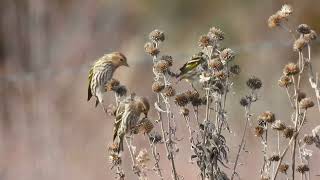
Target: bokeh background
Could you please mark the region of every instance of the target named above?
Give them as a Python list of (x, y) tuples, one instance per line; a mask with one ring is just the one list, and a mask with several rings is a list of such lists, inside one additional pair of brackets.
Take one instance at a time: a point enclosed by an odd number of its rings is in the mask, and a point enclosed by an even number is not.
[[(277, 86), (277, 81), (282, 72), (282, 68), (286, 63), (297, 59), (297, 54), (292, 51), (292, 41), (287, 33), (279, 29), (272, 30), (267, 27), (266, 21), (269, 16), (280, 8), (283, 3), (290, 3), (294, 8), (294, 13), (290, 20), (292, 27), (304, 22), (320, 33), (320, 1), (312, 0), (243, 0), (239, 1), (227, 0), (177, 0), (173, 1), (167, 0), (156, 1), (152, 0), (49, 0), (1, 0), (0, 13), (0, 180), (41, 180), (66, 179), (71, 180), (112, 179), (114, 175), (107, 158), (107, 146), (111, 143), (112, 117), (107, 117), (100, 108), (94, 108), (94, 101), (87, 102), (87, 73), (91, 63), (106, 52), (121, 51), (127, 56), (131, 68), (120, 68), (114, 76), (133, 92), (148, 96), (152, 102), (155, 98), (150, 88), (152, 81), (151, 58), (144, 53), (143, 47), (149, 32), (156, 28), (165, 31), (166, 39), (162, 46), (162, 52), (173, 56), (175, 60), (174, 70), (178, 69), (190, 56), (199, 50), (197, 41), (200, 35), (206, 33), (211, 26), (216, 26), (224, 30), (226, 37), (224, 46), (230, 47), (237, 52), (236, 62), (241, 66), (242, 72), (235, 80), (228, 107), (228, 116), (232, 133), (226, 133), (227, 142), (231, 150), (229, 155), (231, 168), (235, 157), (235, 152), (244, 126), (243, 109), (238, 105), (239, 98), (247, 92), (245, 81), (251, 74), (262, 78), (263, 88), (259, 93), (260, 99), (253, 108), (254, 117), (263, 110), (273, 110), (278, 118), (289, 123), (290, 110), (285, 91)], [(251, 131), (247, 135), (246, 151), (241, 155), (239, 170), (242, 179), (258, 179), (260, 166), (262, 161), (261, 144)], [(180, 151), (177, 155), (177, 171), (187, 179), (199, 179), (197, 167), (189, 163), (191, 151), (189, 147), (186, 128), (182, 120), (178, 120), (178, 135), (183, 138), (179, 145)], [(314, 107), (310, 112), (305, 130), (307, 134), (315, 125), (320, 124), (319, 112)], [(309, 147), (314, 151), (311, 161), (311, 176), (319, 174), (320, 152), (313, 147)], [(312, 44), (312, 56), (315, 69), (320, 72), (320, 43), (317, 41)], [(164, 150), (161, 146), (162, 159), (160, 165), (164, 169), (166, 178), (169, 179), (170, 169), (164, 154)], [(137, 148), (148, 148), (147, 139), (143, 136), (139, 136), (134, 140)], [(129, 172), (128, 179), (136, 179), (132, 174), (128, 155), (125, 151), (123, 158), (127, 160), (124, 164), (124, 169)], [(316, 97), (310, 88), (306, 76), (301, 84), (310, 97)], [(114, 103), (113, 95), (108, 94), (105, 101), (110, 104)], [(180, 90), (189, 86), (185, 83), (179, 86)], [(271, 146), (270, 154), (277, 150)], [(156, 179), (150, 171), (151, 179)], [(151, 114), (156, 117), (153, 109)]]

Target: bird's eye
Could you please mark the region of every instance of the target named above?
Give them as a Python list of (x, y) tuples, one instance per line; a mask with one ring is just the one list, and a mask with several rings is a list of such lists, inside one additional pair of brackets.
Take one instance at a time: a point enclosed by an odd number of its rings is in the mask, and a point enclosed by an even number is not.
[(121, 58), (120, 57), (120, 61), (123, 62), (125, 60)]

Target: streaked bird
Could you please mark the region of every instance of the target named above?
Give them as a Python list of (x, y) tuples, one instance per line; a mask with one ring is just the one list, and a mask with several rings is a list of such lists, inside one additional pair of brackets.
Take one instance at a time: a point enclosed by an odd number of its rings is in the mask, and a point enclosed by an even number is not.
[(118, 152), (123, 151), (123, 141), (126, 134), (131, 134), (135, 131), (140, 120), (140, 115), (143, 114), (147, 117), (149, 109), (150, 109), (150, 105), (148, 101), (145, 97), (133, 96), (135, 97), (130, 97), (120, 102), (117, 108), (116, 115), (115, 113), (116, 117), (114, 124), (113, 137), (113, 141), (114, 143), (117, 147)]
[(105, 91), (105, 86), (107, 82), (111, 79), (116, 69), (121, 66), (129, 66), (126, 58), (122, 53), (118, 52), (113, 52), (109, 54), (106, 54), (97, 60), (93, 65), (89, 71), (88, 82), (88, 96), (87, 100), (89, 101), (90, 100), (92, 96), (96, 97), (96, 106), (100, 103), (102, 106), (104, 110), (106, 110), (103, 104), (103, 95)]

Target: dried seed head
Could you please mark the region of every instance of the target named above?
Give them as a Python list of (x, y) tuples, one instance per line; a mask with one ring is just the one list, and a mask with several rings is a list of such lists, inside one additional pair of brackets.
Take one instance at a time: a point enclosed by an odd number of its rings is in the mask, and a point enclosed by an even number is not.
[(165, 92), (163, 92), (165, 96), (170, 97), (175, 96), (176, 92), (174, 88), (172, 86), (168, 86), (164, 88), (166, 89), (162, 90)]
[(205, 47), (213, 45), (214, 43), (210, 37), (206, 35), (201, 35), (199, 39), (199, 46), (201, 47)]
[(306, 109), (310, 108), (314, 106), (314, 102), (310, 99), (312, 98), (303, 98), (300, 102), (299, 104), (302, 109)]
[(285, 124), (280, 120), (276, 120), (271, 126), (271, 128), (275, 130), (282, 131), (286, 128)]
[(147, 166), (147, 162), (151, 161), (150, 160), (148, 153), (146, 149), (144, 149), (140, 150), (140, 151), (136, 157), (136, 161), (141, 167), (145, 167)]
[(300, 70), (299, 69), (298, 65), (294, 63), (290, 63), (286, 65), (283, 70), (283, 74), (288, 76), (293, 75), (294, 75), (298, 74)]
[(152, 86), (152, 91), (156, 93), (158, 93), (162, 91), (165, 87), (166, 86), (162, 83), (157, 81), (153, 83)]
[(279, 167), (279, 172), (286, 174), (289, 167), (289, 165), (284, 163), (282, 163)]
[(203, 103), (202, 99), (198, 97), (199, 98), (196, 98), (192, 99), (191, 104), (194, 106), (199, 106), (203, 104)]
[(286, 127), (283, 132), (285, 138), (291, 139), (294, 134), (294, 128), (290, 127)]
[(300, 24), (297, 29), (297, 33), (298, 32), (302, 34), (309, 34), (311, 30), (309, 26), (306, 24)]
[(309, 34), (305, 34), (304, 37), (307, 41), (316, 40), (317, 36), (317, 33), (313, 30), (311, 30)]
[(214, 58), (216, 59), (212, 59), (208, 62), (208, 66), (213, 69), (218, 70), (218, 71), (223, 69), (223, 64), (220, 60), (219, 58)]
[(160, 60), (162, 60), (167, 61), (169, 66), (172, 66), (173, 64), (173, 60), (172, 56), (166, 55), (162, 55), (164, 56), (161, 56)]
[(299, 165), (296, 170), (297, 170), (297, 172), (304, 174), (304, 173), (309, 171), (310, 170), (308, 166), (309, 165), (304, 164), (303, 165)]
[(153, 133), (151, 133), (149, 137), (149, 139), (152, 143), (156, 144), (161, 142), (162, 141), (162, 137), (159, 133), (155, 132)]
[(211, 38), (218, 40), (223, 40), (224, 38), (224, 32), (219, 29), (215, 27), (214, 27), (210, 28), (210, 29), (208, 33), (208, 36)]
[(188, 116), (189, 114), (189, 109), (185, 108), (181, 108), (180, 110), (180, 114), (184, 116)]
[(147, 42), (144, 47), (145, 52), (151, 55), (151, 56), (155, 56), (159, 54), (160, 52), (161, 51), (157, 48), (156, 48), (154, 43), (148, 42)]
[(293, 50), (296, 51), (302, 51), (303, 48), (307, 46), (308, 42), (308, 39), (301, 37), (296, 40), (295, 41), (293, 45)]
[(262, 83), (260, 79), (254, 76), (253, 76), (249, 78), (246, 83), (249, 88), (254, 90), (259, 89), (262, 87)]
[(286, 88), (290, 86), (291, 84), (292, 86), (292, 81), (290, 77), (286, 75), (283, 75), (283, 77), (282, 75), (278, 81), (278, 85), (281, 87), (285, 87)]
[(263, 120), (268, 123), (273, 123), (275, 121), (275, 117), (274, 113), (273, 113), (269, 111), (266, 111), (262, 113), (258, 116), (258, 119)]
[(257, 124), (258, 122), (258, 126), (265, 127), (267, 126), (267, 122), (264, 120), (258, 119)]
[(279, 16), (279, 13), (278, 13), (271, 15), (268, 19), (268, 24), (269, 28), (273, 28), (279, 26), (281, 22), (282, 18), (280, 14)]
[(155, 29), (157, 30), (153, 30), (149, 35), (149, 38), (150, 40), (158, 42), (161, 41), (161, 42), (165, 40), (165, 36), (163, 32), (159, 30)]
[(269, 161), (275, 161), (276, 162), (280, 160), (280, 156), (278, 155), (272, 155), (269, 159)]
[(169, 63), (167, 61), (163, 60), (159, 60), (156, 64), (155, 62), (154, 69), (155, 71), (159, 73), (163, 73), (167, 71), (169, 67)]
[(240, 105), (244, 107), (248, 106), (250, 102), (248, 98), (246, 97), (242, 97), (240, 100)]
[(268, 176), (263, 176), (262, 175), (261, 180), (270, 180), (270, 177)]
[(112, 80), (108, 81), (105, 87), (105, 90), (108, 91), (113, 91), (115, 88), (116, 87), (120, 85), (120, 82), (119, 81), (115, 79), (110, 79)]
[(122, 96), (126, 96), (127, 92), (127, 90), (125, 86), (123, 85), (118, 85), (120, 86), (116, 86), (114, 89), (115, 92), (117, 96), (122, 97)]
[(221, 51), (220, 55), (220, 59), (223, 61), (230, 61), (234, 59), (235, 55), (235, 53), (229, 48), (224, 49), (223, 51)]
[(308, 134), (304, 135), (303, 142), (308, 145), (312, 145), (313, 144), (315, 139), (312, 135), (306, 135)]
[(306, 94), (304, 92), (300, 91), (297, 92), (298, 96), (298, 100), (299, 102), (303, 99), (306, 98)]
[(152, 130), (154, 127), (153, 123), (147, 118), (143, 118), (140, 122), (139, 124), (139, 128), (137, 129), (139, 129), (139, 133), (145, 134), (149, 134)]
[(217, 71), (215, 72), (214, 73), (214, 77), (220, 79), (221, 80), (225, 80), (227, 76), (225, 72), (223, 71)]
[(284, 4), (279, 12), (279, 13), (282, 17), (286, 18), (292, 14), (293, 10), (292, 6), (290, 5)]
[(176, 95), (175, 99), (175, 103), (179, 106), (184, 106), (188, 104), (189, 100), (188, 96), (184, 93), (183, 93)]
[(262, 136), (264, 132), (264, 128), (260, 126), (256, 126), (255, 129), (255, 136), (259, 137), (263, 137)]
[(239, 65), (234, 65), (230, 67), (230, 72), (236, 75), (240, 74), (241, 70)]

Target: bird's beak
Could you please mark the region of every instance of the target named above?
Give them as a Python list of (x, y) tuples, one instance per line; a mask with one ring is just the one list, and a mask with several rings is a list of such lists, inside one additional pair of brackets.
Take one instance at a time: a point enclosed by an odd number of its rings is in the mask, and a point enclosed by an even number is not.
[(148, 113), (143, 113), (145, 114), (145, 118), (149, 117), (148, 116)]
[(124, 66), (129, 67), (129, 64), (126, 62), (124, 65)]

